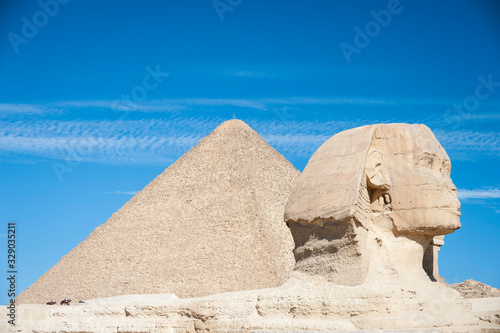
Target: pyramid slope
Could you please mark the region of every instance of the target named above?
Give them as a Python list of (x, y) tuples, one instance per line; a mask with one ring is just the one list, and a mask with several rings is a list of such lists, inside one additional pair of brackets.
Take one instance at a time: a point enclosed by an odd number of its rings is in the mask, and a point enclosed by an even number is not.
[(267, 288), (277, 286), (285, 281), (294, 264), (292, 238), (283, 220), (284, 207), (299, 172), (243, 121), (231, 120), (222, 124), (167, 169), (122, 207), (18, 297), (20, 303), (41, 303), (51, 299), (70, 298), (74, 300), (98, 298), (128, 294), (173, 293), (180, 297), (194, 297), (230, 291)]

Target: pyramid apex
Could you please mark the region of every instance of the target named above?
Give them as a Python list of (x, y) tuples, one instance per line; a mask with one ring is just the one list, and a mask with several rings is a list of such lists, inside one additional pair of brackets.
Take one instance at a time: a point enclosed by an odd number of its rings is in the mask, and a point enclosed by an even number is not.
[(222, 123), (222, 124), (217, 127), (217, 129), (231, 129), (236, 130), (241, 129), (239, 130), (251, 129), (250, 126), (243, 121), (239, 119), (232, 119)]

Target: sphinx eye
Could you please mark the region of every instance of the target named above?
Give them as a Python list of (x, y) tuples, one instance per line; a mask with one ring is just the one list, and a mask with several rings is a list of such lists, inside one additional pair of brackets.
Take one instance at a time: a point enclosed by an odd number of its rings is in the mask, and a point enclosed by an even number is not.
[(442, 164), (441, 173), (444, 175), (449, 176), (451, 173), (451, 162), (448, 160), (444, 160)]

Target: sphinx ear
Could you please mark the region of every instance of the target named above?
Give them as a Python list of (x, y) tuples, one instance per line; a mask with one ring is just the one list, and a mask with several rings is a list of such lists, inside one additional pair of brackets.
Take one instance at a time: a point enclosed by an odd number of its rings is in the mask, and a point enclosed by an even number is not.
[(391, 186), (390, 179), (386, 175), (387, 173), (384, 167), (384, 160), (383, 156), (381, 152), (375, 149), (370, 149), (367, 156), (366, 161), (365, 168), (365, 172), (367, 176), (368, 187), (374, 189), (383, 189), (388, 190)]

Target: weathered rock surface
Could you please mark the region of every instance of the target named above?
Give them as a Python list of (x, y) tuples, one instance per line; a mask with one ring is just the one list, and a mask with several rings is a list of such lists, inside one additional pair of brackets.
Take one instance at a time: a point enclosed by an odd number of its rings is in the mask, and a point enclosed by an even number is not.
[(284, 207), (294, 182), (300, 173), (280, 154), (270, 146), (246, 124), (239, 120), (232, 120), (224, 123), (168, 168), (121, 208), (105, 223), (99, 226), (81, 243), (19, 296), (18, 303), (44, 303), (52, 299), (60, 300), (66, 297), (74, 300), (98, 298), (116, 295), (170, 293), (183, 297), (200, 296), (238, 290), (256, 289), (279, 286), (285, 281), (294, 264), (292, 236), (283, 221)]
[(452, 284), (450, 286), (459, 292), (465, 298), (474, 298), (495, 297), (500, 297), (500, 289), (495, 288), (485, 284), (479, 282), (472, 279), (468, 279), (460, 283)]
[[(390, 332), (402, 330), (424, 332), (484, 332), (500, 328), (495, 322), (496, 314), (500, 314), (500, 298), (464, 300), (456, 297), (458, 293), (449, 287), (429, 282), (434, 297), (429, 297), (417, 290), (384, 285), (371, 285), (350, 287), (334, 285), (323, 279), (302, 279), (296, 275), (282, 287), (253, 291), (235, 292), (190, 299), (159, 299), (153, 295), (143, 295), (143, 299), (117, 302), (112, 300), (95, 300), (95, 304), (63, 306), (29, 305), (21, 306), (16, 327), (10, 327), (9, 332), (36, 333), (118, 333), (135, 332), (140, 333), (177, 332), (212, 332), (293, 331), (300, 332), (339, 331), (348, 332), (361, 330)], [(483, 300), (491, 301), (486, 305)]]

